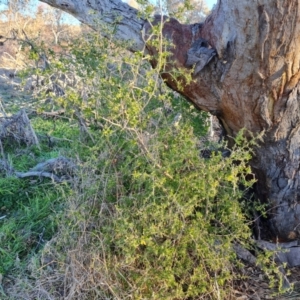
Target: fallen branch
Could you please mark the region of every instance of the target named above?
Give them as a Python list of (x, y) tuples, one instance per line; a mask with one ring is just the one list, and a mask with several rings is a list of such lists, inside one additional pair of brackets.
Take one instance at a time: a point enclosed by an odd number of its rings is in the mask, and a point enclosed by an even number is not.
[(235, 243), (233, 246), (233, 248), (238, 258), (244, 261), (249, 264), (254, 265), (256, 265), (257, 261), (256, 257), (248, 250), (240, 245), (241, 244)]
[(69, 159), (62, 156), (59, 157), (50, 159), (44, 162), (38, 164), (29, 171), (32, 172), (48, 172), (58, 176), (61, 175), (73, 175), (77, 168), (77, 166)]
[(65, 115), (65, 110), (63, 109), (58, 109), (60, 110), (49, 112), (44, 111), (42, 112), (38, 112), (35, 110), (31, 111), (29, 114), (34, 116), (39, 115), (37, 116), (42, 116), (46, 118), (56, 118), (56, 117)]
[(54, 174), (49, 172), (37, 171), (29, 171), (24, 173), (20, 172), (15, 172), (15, 175), (19, 178), (33, 177), (34, 176), (41, 177), (45, 177), (49, 178), (58, 183), (61, 183), (63, 180)]
[[(256, 243), (260, 249), (265, 250), (274, 251), (275, 259), (279, 266), (280, 273), (278, 274), (282, 281), (283, 285), (283, 289), (287, 290), (291, 288), (291, 285), (288, 279), (285, 271), (283, 265), (285, 263), (287, 263), (288, 267), (299, 266), (300, 260), (300, 247), (294, 247), (299, 242), (295, 241), (281, 244), (281, 248), (278, 243), (277, 245), (263, 240), (256, 241)], [(262, 269), (262, 266), (258, 264), (256, 257), (248, 250), (243, 247), (240, 244), (236, 243), (232, 246), (238, 258), (251, 265), (254, 265), (260, 269)], [(298, 254), (294, 259), (295, 252)], [(298, 250), (292, 250), (296, 248)], [(299, 260), (298, 262), (297, 257)]]
[(289, 268), (293, 267), (300, 266), (300, 245), (299, 245), (297, 240), (286, 243), (278, 243), (276, 244), (261, 240), (260, 241), (256, 241), (257, 246), (262, 249), (265, 250), (273, 251), (277, 261), (280, 263), (286, 263)]
[(7, 176), (12, 176), (14, 175), (19, 178), (37, 177), (41, 178), (42, 177), (49, 178), (55, 182), (60, 183), (74, 177), (77, 167), (70, 159), (60, 156), (62, 157), (53, 158), (46, 161), (38, 164), (27, 172), (20, 172), (16, 171), (9, 165), (7, 161), (3, 160), (0, 160), (0, 175)]

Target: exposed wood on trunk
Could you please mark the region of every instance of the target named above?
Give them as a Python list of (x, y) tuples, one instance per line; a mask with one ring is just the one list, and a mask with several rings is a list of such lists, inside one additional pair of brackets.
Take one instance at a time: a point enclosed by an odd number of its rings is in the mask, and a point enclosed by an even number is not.
[[(223, 0), (218, 2), (212, 13), (203, 24), (183, 25), (173, 19), (167, 20), (163, 27), (164, 38), (170, 40), (175, 45), (169, 49), (173, 54), (165, 71), (161, 75), (172, 89), (178, 90), (177, 84), (168, 73), (171, 67), (184, 69), (191, 67), (187, 60), (197, 40), (201, 38), (207, 42), (206, 49), (216, 49), (217, 55), (208, 60), (194, 75), (194, 82), (186, 86), (180, 92), (198, 108), (211, 112), (220, 119), (228, 135), (234, 137), (243, 127), (256, 134), (265, 132), (264, 141), (260, 148), (256, 149), (256, 155), (252, 165), (258, 179), (257, 192), (261, 200), (269, 203), (272, 208), (269, 225), (274, 237), (285, 241), (298, 238), (300, 230), (300, 207), (298, 203), (300, 199), (300, 173), (299, 166), (300, 152), (298, 144), (300, 139), (300, 91), (299, 87), (300, 69), (300, 11), (299, 1), (260, 0), (255, 2), (230, 0)], [(111, 25), (116, 25), (116, 38), (126, 40), (130, 38), (133, 42), (130, 49), (134, 51), (146, 49), (153, 56), (159, 50), (145, 44), (145, 38), (150, 32), (150, 23), (143, 19), (139, 19), (136, 10), (117, 0), (88, 0), (84, 1), (58, 0), (42, 0), (46, 3), (69, 12), (83, 22), (95, 28), (97, 21)], [(162, 18), (158, 15), (153, 22), (160, 22)], [(202, 53), (200, 48), (193, 51)]]

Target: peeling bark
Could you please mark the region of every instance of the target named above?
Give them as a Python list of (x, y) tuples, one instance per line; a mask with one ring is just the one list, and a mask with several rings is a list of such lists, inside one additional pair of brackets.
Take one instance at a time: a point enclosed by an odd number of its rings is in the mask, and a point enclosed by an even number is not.
[[(299, 166), (300, 156), (299, 142), (300, 138), (300, 51), (300, 14), (299, 1), (259, 0), (255, 2), (243, 0), (219, 0), (212, 13), (203, 24), (182, 25), (174, 19), (167, 20), (163, 27), (164, 38), (170, 40), (175, 46), (171, 48), (170, 67), (183, 68), (191, 68), (191, 59), (199, 66), (194, 74), (194, 82), (187, 85), (180, 92), (199, 109), (208, 111), (220, 119), (228, 135), (234, 137), (240, 129), (245, 128), (255, 134), (264, 132), (264, 141), (260, 148), (256, 148), (256, 156), (253, 160), (252, 167), (258, 179), (257, 192), (261, 200), (270, 204), (271, 209), (269, 226), (272, 230), (273, 237), (285, 241), (296, 239), (300, 236), (300, 170)], [(145, 50), (154, 55), (158, 50), (145, 44), (145, 38), (151, 27), (146, 20), (138, 18), (136, 10), (117, 0), (88, 0), (84, 1), (58, 0), (42, 0), (44, 2), (68, 12), (84, 23), (95, 28), (98, 21), (116, 26), (116, 38), (124, 40), (132, 39), (131, 51)], [(178, 90), (176, 83), (166, 72), (161, 75), (172, 89)], [(157, 16), (153, 22), (160, 22), (163, 17)]]

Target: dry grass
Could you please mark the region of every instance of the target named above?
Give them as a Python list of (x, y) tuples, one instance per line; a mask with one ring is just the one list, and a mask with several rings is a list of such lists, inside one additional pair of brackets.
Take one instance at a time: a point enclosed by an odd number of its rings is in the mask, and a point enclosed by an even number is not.
[[(74, 194), (67, 199), (66, 212), (62, 218), (62, 226), (56, 236), (46, 244), (42, 251), (28, 262), (26, 270), (21, 272), (15, 277), (11, 276), (3, 280), (3, 285), (7, 298), (0, 298), (7, 300), (31, 299), (42, 300), (88, 300), (97, 299), (101, 300), (112, 299), (134, 299), (129, 291), (135, 287), (127, 286), (127, 293), (123, 286), (127, 284), (126, 278), (121, 278), (119, 270), (122, 270), (122, 261), (106, 252), (104, 237), (101, 233), (101, 227), (107, 225), (114, 216), (113, 207), (97, 199), (97, 194), (102, 192), (96, 189), (94, 196), (86, 197), (82, 192), (88, 187), (95, 187), (98, 181), (105, 178), (96, 175), (91, 169), (85, 169), (84, 173), (90, 176), (83, 175), (74, 185)], [(280, 296), (271, 296), (275, 293), (269, 288), (267, 280), (261, 271), (253, 266), (246, 266), (241, 270), (234, 272), (242, 272), (244, 279), (232, 282), (232, 297), (223, 300), (254, 300), (274, 299), (278, 300), (289, 299), (300, 299), (297, 292)], [(292, 273), (294, 281), (299, 280), (299, 272), (295, 268)], [(99, 211), (95, 216), (94, 211)]]
[(0, 66), (1, 68), (17, 70), (23, 69), (26, 65), (26, 57), (24, 52), (20, 51), (21, 46), (20, 45), (17, 41), (9, 40), (4, 42), (0, 48)]

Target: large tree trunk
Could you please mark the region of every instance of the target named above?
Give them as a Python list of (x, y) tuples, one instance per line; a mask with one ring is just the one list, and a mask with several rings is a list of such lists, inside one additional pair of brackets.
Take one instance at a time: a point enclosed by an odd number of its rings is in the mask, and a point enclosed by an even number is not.
[[(300, 50), (300, 1), (266, 0), (251, 1), (243, 0), (219, 0), (212, 13), (203, 24), (183, 25), (172, 18), (164, 24), (163, 33), (165, 38), (172, 40), (174, 47), (170, 50), (173, 54), (169, 63), (178, 68), (191, 68), (191, 55), (202, 64), (195, 73), (195, 81), (185, 87), (180, 92), (198, 108), (216, 115), (221, 121), (228, 135), (234, 137), (243, 127), (255, 134), (264, 132), (264, 141), (260, 148), (256, 148), (256, 155), (251, 164), (258, 179), (257, 194), (261, 200), (271, 205), (269, 226), (273, 237), (282, 240), (296, 239), (300, 230), (300, 206), (298, 202), (300, 198), (300, 175), (299, 168), (300, 150), (298, 144), (300, 140), (300, 87), (299, 82)], [(117, 39), (132, 39), (131, 51), (145, 50), (154, 55), (157, 50), (144, 44), (145, 37), (150, 27), (148, 21), (137, 18), (137, 11), (118, 0), (42, 0), (46, 3), (69, 12), (83, 22), (93, 27), (100, 21), (119, 25), (116, 34)], [(171, 88), (177, 90), (176, 82), (164, 72), (163, 77)], [(161, 17), (156, 17), (156, 22), (160, 21)], [(207, 60), (207, 54), (212, 56)]]

